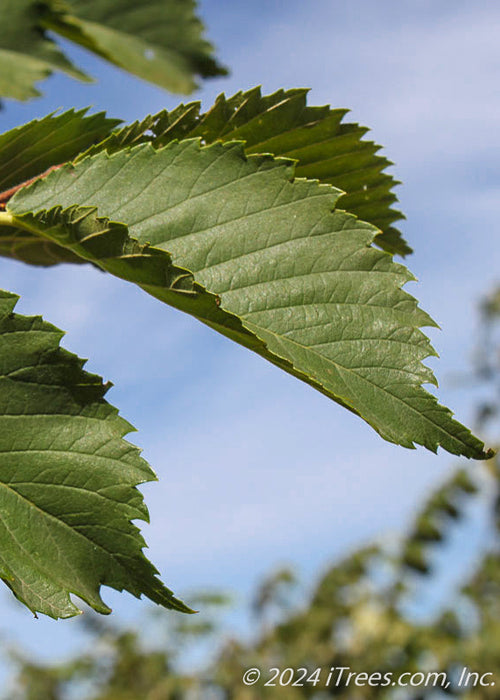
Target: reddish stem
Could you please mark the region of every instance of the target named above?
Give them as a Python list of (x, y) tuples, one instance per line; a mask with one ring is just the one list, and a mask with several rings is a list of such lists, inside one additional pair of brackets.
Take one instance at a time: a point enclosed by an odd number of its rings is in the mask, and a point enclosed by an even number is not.
[(29, 185), (36, 181), (45, 177), (51, 172), (60, 168), (64, 165), (64, 163), (52, 166), (42, 173), (21, 183), (10, 188), (0, 193), (0, 209), (5, 209), (5, 206), (8, 201), (16, 192), (24, 187)]

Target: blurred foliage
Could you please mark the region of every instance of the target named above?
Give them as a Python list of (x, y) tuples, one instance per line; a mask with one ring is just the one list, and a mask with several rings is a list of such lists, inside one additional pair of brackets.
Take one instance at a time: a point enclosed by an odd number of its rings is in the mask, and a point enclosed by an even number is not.
[[(228, 637), (223, 628), (224, 610), (230, 601), (221, 594), (205, 594), (194, 601), (201, 615), (185, 618), (157, 609), (150, 611), (139, 628), (124, 629), (88, 612), (83, 621), (92, 640), (89, 652), (58, 665), (36, 664), (16, 649), (8, 652), (18, 671), (14, 690), (9, 691), (8, 700), (260, 700), (340, 697), (352, 700), (434, 700), (438, 698), (461, 698), (465, 700), (494, 700), (500, 698), (500, 563), (498, 540), (500, 525), (500, 460), (496, 458), (465, 469), (459, 466), (419, 509), (408, 532), (393, 550), (377, 545), (358, 549), (333, 565), (316, 582), (308, 596), (304, 596), (294, 572), (284, 569), (271, 574), (255, 591), (250, 607), (252, 634)], [(449, 543), (454, 528), (466, 526), (471, 506), (491, 513), (491, 537), (460, 589), (451, 594), (434, 619), (417, 619), (408, 612), (408, 602), (421, 585), (440, 586), (435, 564)], [(484, 382), (487, 399), (477, 407), (478, 426), (485, 429), (500, 406), (500, 343), (494, 339), (500, 319), (500, 291), (495, 291), (481, 306), (480, 347), (475, 356), (474, 376)], [(392, 673), (393, 679), (405, 672), (446, 672), (453, 684), (443, 693), (430, 687), (406, 688), (331, 683), (327, 688), (324, 681), (332, 667), (348, 667), (354, 671)], [(320, 667), (322, 682), (285, 687), (264, 685), (271, 668), (307, 668), (307, 676)], [(456, 680), (464, 667), (480, 675), (492, 673), (497, 684), (456, 689)], [(186, 671), (185, 656), (195, 645), (202, 649), (204, 662), (191, 665), (197, 669)], [(248, 688), (241, 680), (248, 667), (262, 670), (261, 680)]]

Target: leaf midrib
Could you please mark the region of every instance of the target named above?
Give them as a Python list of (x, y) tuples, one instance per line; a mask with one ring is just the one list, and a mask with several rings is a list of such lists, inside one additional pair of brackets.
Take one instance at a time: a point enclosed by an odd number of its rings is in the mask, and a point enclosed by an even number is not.
[[(116, 500), (102, 493), (101, 490), (90, 490), (80, 486), (62, 483), (49, 483), (37, 481), (10, 481), (8, 485), (10, 489), (16, 491), (15, 486), (32, 486), (44, 488), (70, 490), (74, 490), (78, 492), (82, 492), (93, 497), (97, 497), (113, 504), (114, 505), (123, 505), (122, 500)], [(43, 450), (30, 450), (30, 452), (40, 452), (45, 454), (47, 452), (59, 452), (52, 450), (45, 451)], [(136, 508), (127, 504), (130, 509), (140, 513), (140, 510)], [(12, 454), (23, 452), (18, 450), (9, 452)], [(143, 519), (143, 514), (136, 516), (139, 519)], [(108, 489), (115, 485), (111, 485), (104, 488)], [(3, 485), (7, 485), (6, 481), (2, 481)], [(106, 527), (104, 524), (102, 527)], [(120, 532), (124, 532), (122, 529)]]
[[(112, 560), (114, 564), (119, 566), (123, 573), (124, 571), (127, 579), (127, 572), (125, 568), (119, 560), (121, 558), (130, 559), (134, 562), (134, 556), (120, 553), (119, 558), (99, 543), (73, 528), (56, 516), (41, 508), (35, 503), (28, 498), (22, 495), (1, 480), (0, 485), (13, 494), (24, 503), (39, 513), (42, 518), (46, 518), (49, 522), (53, 520), (64, 527), (63, 528), (71, 534), (75, 534), (79, 538), (84, 540), (87, 546), (89, 545), (94, 546), (101, 550), (104, 554)], [(47, 571), (38, 563), (39, 560), (43, 561), (43, 558), (36, 559), (19, 543), (20, 547), (30, 559), (31, 561), (36, 562), (36, 568), (43, 572)], [(18, 541), (6, 524), (7, 520), (2, 517), (2, 522), (14, 541), (18, 544)], [(62, 584), (55, 578), (47, 573), (47, 577), (55, 583), (59, 589)], [(64, 548), (58, 548), (58, 551), (63, 553), (69, 569), (71, 567), (71, 563), (64, 552)]]

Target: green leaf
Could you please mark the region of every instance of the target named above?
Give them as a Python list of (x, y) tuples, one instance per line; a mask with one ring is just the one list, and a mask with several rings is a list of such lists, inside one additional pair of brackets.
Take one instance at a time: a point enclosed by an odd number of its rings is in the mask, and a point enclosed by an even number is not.
[(49, 10), (49, 2), (30, 0), (2, 0), (0, 7), (0, 95), (21, 100), (26, 100), (41, 94), (34, 86), (34, 83), (45, 78), (55, 70), (63, 71), (80, 80), (90, 80), (87, 75), (75, 67), (46, 35), (41, 26), (43, 19)]
[[(343, 209), (372, 224), (382, 231), (375, 237), (375, 243), (383, 249), (404, 256), (412, 251), (393, 223), (405, 217), (391, 206), (398, 200), (393, 191), (398, 182), (384, 171), (393, 164), (378, 153), (380, 146), (363, 138), (368, 129), (357, 124), (342, 122), (347, 110), (307, 106), (307, 89), (280, 90), (271, 95), (262, 96), (259, 87), (245, 92), (240, 92), (230, 98), (220, 95), (211, 109), (206, 114), (200, 114), (200, 102), (195, 102), (179, 106), (171, 112), (163, 111), (143, 122), (143, 141), (151, 141), (156, 148), (175, 140), (198, 136), (206, 142), (240, 140), (244, 141), (247, 154), (269, 153), (297, 160), (296, 176), (316, 179), (333, 185), (345, 193), (338, 204)], [(91, 153), (104, 149), (111, 153), (138, 142), (140, 125), (136, 123), (132, 132), (122, 130), (105, 142), (92, 148)]]
[(213, 46), (203, 38), (203, 25), (196, 14), (196, 2), (192, 0), (143, 0), (139, 3), (131, 3), (127, 0), (3, 0), (0, 7), (0, 95), (25, 101), (40, 94), (33, 84), (49, 75), (54, 70), (60, 70), (82, 80), (91, 80), (88, 76), (73, 65), (46, 34), (47, 30), (56, 32), (129, 72), (173, 92), (188, 94), (197, 87), (194, 76), (209, 77), (227, 74), (226, 70), (213, 57)]
[(212, 56), (213, 46), (203, 38), (203, 25), (196, 15), (196, 2), (192, 0), (143, 0), (132, 3), (128, 0), (64, 0), (69, 12), (53, 13), (46, 21), (46, 26), (73, 41), (86, 47), (111, 62), (143, 79), (156, 84), (172, 92), (187, 94), (193, 91), (197, 86), (192, 76), (210, 77), (227, 74), (226, 70)]
[(122, 438), (133, 429), (103, 397), (108, 387), (100, 378), (83, 370), (83, 361), (59, 347), (62, 332), (39, 317), (28, 317), (12, 313), (18, 297), (3, 290), (0, 294), (0, 548), (0, 575), (19, 600), (35, 612), (41, 612), (55, 618), (72, 616), (80, 612), (69, 596), (73, 593), (101, 613), (111, 612), (99, 594), (101, 584), (127, 591), (138, 597), (143, 594), (162, 606), (190, 612), (158, 579), (156, 570), (143, 554), (144, 541), (132, 520), (149, 518), (137, 485), (155, 479), (155, 475), (134, 446)]
[(99, 143), (108, 136), (122, 120), (107, 118), (103, 112), (87, 116), (88, 108), (76, 111), (72, 109), (61, 114), (50, 114), (41, 119), (37, 119), (8, 131), (0, 135), (0, 192), (31, 178), (39, 175), (52, 166), (74, 159), (80, 152), (89, 148), (92, 144)]
[[(147, 143), (111, 156), (104, 152), (60, 169), (15, 194), (0, 222), (29, 230), (69, 248), (111, 272), (136, 283), (155, 296), (191, 314), (308, 383), (362, 417), (386, 439), (410, 448), (419, 443), (436, 452), (438, 445), (455, 454), (485, 459), (483, 444), (453, 418), (449, 410), (438, 405), (436, 398), (422, 388), (422, 383), (436, 383), (433, 374), (421, 361), (435, 352), (419, 327), (434, 323), (400, 287), (413, 278), (406, 268), (394, 262), (391, 256), (370, 246), (377, 229), (334, 207), (340, 193), (330, 186), (295, 178), (293, 162), (268, 156), (245, 156), (241, 143), (202, 145), (198, 140), (187, 140), (156, 150)], [(96, 216), (95, 206), (100, 216), (124, 223), (135, 242), (125, 235), (126, 229)]]
[[(311, 107), (306, 104), (307, 89), (280, 90), (269, 96), (262, 96), (258, 87), (244, 93), (240, 92), (228, 99), (220, 95), (212, 109), (201, 117), (191, 135), (201, 137), (207, 141), (236, 139), (246, 141), (246, 153), (271, 153), (297, 159), (296, 176), (316, 179), (333, 185), (346, 193), (338, 204), (345, 210), (374, 225), (382, 231), (374, 241), (388, 252), (404, 255), (413, 252), (399, 232), (392, 224), (404, 216), (391, 207), (397, 200), (392, 188), (399, 183), (390, 175), (382, 171), (392, 164), (388, 159), (377, 154), (381, 146), (363, 139), (368, 129), (355, 123), (342, 123), (343, 118), (348, 110), (327, 107)], [(162, 141), (161, 128), (157, 137)]]
[(63, 262), (78, 264), (86, 262), (69, 250), (61, 247), (51, 241), (13, 227), (0, 227), (0, 256), (14, 259), (29, 264), (40, 266), (49, 266)]
[[(89, 133), (87, 145), (81, 140), (78, 145), (56, 120), (66, 121), (71, 113), (56, 118), (51, 115), (42, 121), (38, 133), (30, 125), (26, 125), (25, 141), (41, 145), (36, 149), (38, 158), (44, 158), (43, 168), (38, 160), (25, 177), (35, 176), (47, 168), (67, 160), (78, 160), (105, 150), (111, 154), (140, 143), (150, 142), (157, 149), (175, 140), (198, 135), (208, 144), (218, 140), (246, 139), (246, 153), (264, 152), (272, 148), (275, 154), (300, 158), (296, 167), (296, 174), (320, 179), (348, 192), (340, 201), (341, 207), (383, 230), (375, 238), (375, 243), (390, 252), (404, 255), (412, 251), (391, 224), (403, 215), (390, 207), (396, 198), (392, 191), (397, 182), (383, 171), (391, 162), (375, 153), (380, 147), (362, 139), (367, 129), (354, 124), (341, 123), (346, 110), (332, 110), (328, 107), (307, 107), (306, 102), (307, 91), (301, 89), (282, 91), (262, 97), (258, 87), (245, 93), (239, 93), (230, 98), (221, 95), (208, 113), (200, 115), (200, 102), (195, 102), (162, 112), (113, 131), (110, 120), (100, 135), (92, 135), (92, 124), (83, 122), (80, 112), (69, 122), (80, 138)], [(63, 262), (78, 262), (77, 258), (71, 257), (49, 243), (43, 247), (37, 237), (8, 231), (0, 235), (0, 254), (19, 258), (29, 263), (47, 265)], [(14, 130), (3, 135), (0, 142), (10, 144), (10, 149), (0, 148), (0, 172), (12, 173), (10, 185), (20, 182), (19, 163), (31, 164), (31, 152), (17, 151), (18, 136)]]
[[(14, 192), (10, 188), (14, 190), (27, 180), (39, 176), (48, 169), (74, 159), (80, 152), (105, 139), (118, 124), (120, 120), (109, 119), (102, 113), (86, 116), (87, 109), (77, 111), (71, 110), (60, 115), (50, 115), (40, 120), (36, 120), (0, 135), (0, 202), (5, 202)], [(61, 262), (81, 263), (82, 259), (50, 241), (12, 227), (0, 227), (0, 255), (17, 259), (36, 265), (51, 265)]]

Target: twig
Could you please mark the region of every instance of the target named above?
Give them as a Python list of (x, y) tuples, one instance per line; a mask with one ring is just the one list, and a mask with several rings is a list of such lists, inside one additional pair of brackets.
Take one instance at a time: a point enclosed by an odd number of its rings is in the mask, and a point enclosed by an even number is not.
[(14, 194), (19, 190), (31, 184), (37, 180), (41, 179), (45, 177), (51, 172), (60, 168), (64, 165), (64, 163), (52, 166), (42, 173), (21, 183), (10, 188), (0, 193), (0, 209), (5, 209), (5, 205)]

